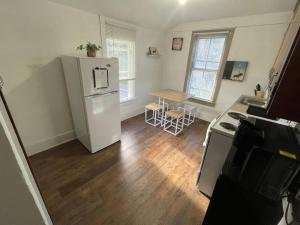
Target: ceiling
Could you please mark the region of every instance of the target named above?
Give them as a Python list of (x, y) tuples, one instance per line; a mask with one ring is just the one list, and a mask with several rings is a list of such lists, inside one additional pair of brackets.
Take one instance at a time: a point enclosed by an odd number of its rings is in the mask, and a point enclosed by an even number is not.
[[(164, 29), (182, 23), (186, 22), (220, 18), (250, 15), (269, 13), (290, 11), (293, 10), (296, 4), (297, 0), (51, 0), (59, 3), (95, 13), (144, 27), (155, 29)], [(185, 4), (180, 4), (180, 2), (185, 2)]]

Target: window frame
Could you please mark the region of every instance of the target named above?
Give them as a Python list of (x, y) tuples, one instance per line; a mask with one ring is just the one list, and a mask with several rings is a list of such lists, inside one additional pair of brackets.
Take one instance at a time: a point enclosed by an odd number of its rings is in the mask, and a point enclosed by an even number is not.
[[(130, 62), (130, 50), (128, 46), (128, 51), (122, 50), (123, 49), (119, 50), (122, 51), (127, 52), (128, 56), (128, 70), (129, 77), (127, 78), (121, 78), (120, 75), (120, 69), (119, 72), (119, 86), (122, 81), (134, 81), (133, 93), (131, 97), (129, 97), (121, 99), (121, 96), (120, 99), (120, 103), (122, 103), (130, 101), (135, 99), (136, 97), (136, 89), (135, 91), (136, 85), (136, 42), (129, 43), (132, 41), (120, 40), (114, 40), (121, 43), (132, 44), (133, 44), (133, 49), (132, 62)], [(105, 38), (106, 56), (108, 56), (108, 49), (107, 44), (108, 46), (107, 40), (109, 39)], [(131, 69), (133, 70), (133, 74), (130, 75), (129, 73), (130, 69), (129, 69), (130, 67), (134, 67)], [(128, 92), (130, 88), (129, 86), (131, 85), (128, 85)], [(129, 65), (132, 63), (134, 65)]]
[(199, 31), (194, 31), (192, 32), (190, 45), (188, 61), (186, 74), (183, 91), (188, 92), (187, 88), (190, 76), (193, 69), (194, 49), (194, 44), (195, 44), (197, 40), (199, 35), (203, 35), (203, 37), (221, 34), (226, 34), (225, 43), (223, 53), (221, 59), (220, 65), (216, 76), (216, 82), (213, 94), (212, 101), (206, 101), (206, 100), (194, 97), (190, 98), (189, 101), (209, 106), (215, 106), (216, 102), (219, 92), (222, 79), (222, 74), (224, 73), (225, 65), (227, 60), (235, 29), (233, 28), (228, 28), (224, 29), (211, 30)]

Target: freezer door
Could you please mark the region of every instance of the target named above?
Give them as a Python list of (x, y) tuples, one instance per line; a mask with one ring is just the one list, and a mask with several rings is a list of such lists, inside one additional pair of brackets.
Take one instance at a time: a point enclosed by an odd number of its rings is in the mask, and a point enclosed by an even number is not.
[(80, 66), (82, 81), (84, 95), (85, 97), (97, 94), (102, 94), (110, 92), (119, 90), (119, 78), (118, 59), (112, 58), (79, 58), (79, 62)]
[(87, 118), (91, 147), (90, 151), (93, 153), (102, 149), (120, 140), (121, 136), (120, 106), (119, 99), (119, 92), (113, 92), (102, 95), (98, 95), (87, 97), (85, 97), (85, 101)]

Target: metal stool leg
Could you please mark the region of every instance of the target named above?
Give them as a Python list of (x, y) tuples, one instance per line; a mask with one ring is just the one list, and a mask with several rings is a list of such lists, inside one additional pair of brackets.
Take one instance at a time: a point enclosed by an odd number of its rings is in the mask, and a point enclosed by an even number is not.
[(179, 120), (177, 117), (176, 122), (175, 131), (175, 135), (177, 135), (178, 126)]
[(148, 111), (146, 107), (145, 109), (145, 122), (147, 122), (147, 111)]

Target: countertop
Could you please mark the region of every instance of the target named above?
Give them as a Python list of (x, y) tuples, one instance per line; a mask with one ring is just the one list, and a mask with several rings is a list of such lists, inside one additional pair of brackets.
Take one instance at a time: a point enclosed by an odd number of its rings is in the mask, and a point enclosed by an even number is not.
[(254, 96), (241, 95), (236, 101), (227, 111), (235, 111), (243, 114), (247, 114), (247, 111), (249, 106), (245, 104), (241, 103), (241, 99), (247, 97), (252, 97)]
[(249, 105), (248, 105), (241, 103), (242, 98), (248, 97), (249, 98), (256, 98), (253, 96), (241, 95), (234, 103), (232, 106), (220, 115), (211, 127), (211, 129), (217, 132), (230, 137), (234, 137), (235, 131), (229, 131), (224, 128), (220, 126), (220, 122), (225, 122), (230, 123), (236, 126), (240, 125), (239, 124), (239, 121), (232, 118), (227, 115), (228, 112), (237, 112), (242, 114), (248, 117), (252, 117), (280, 124), (287, 126), (291, 126), (292, 125), (288, 123), (288, 121), (281, 119), (277, 120), (273, 120), (260, 117), (248, 114), (247, 112)]

